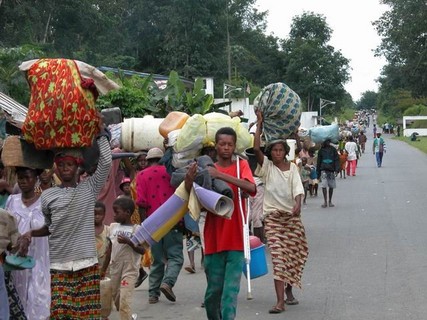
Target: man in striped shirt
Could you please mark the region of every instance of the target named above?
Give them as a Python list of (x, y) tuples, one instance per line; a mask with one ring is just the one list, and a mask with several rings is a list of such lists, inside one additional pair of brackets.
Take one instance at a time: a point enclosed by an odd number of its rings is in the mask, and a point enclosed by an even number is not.
[(81, 158), (67, 152), (56, 154), (55, 161), (62, 184), (45, 190), (41, 195), (42, 209), (45, 219), (45, 225), (40, 229), (31, 231), (26, 237), (49, 236), (49, 246), (51, 277), (51, 318), (60, 319), (96, 319), (100, 318), (100, 275), (98, 267), (93, 216), (95, 202), (101, 189), (104, 185), (108, 176), (112, 161), (110, 145), (105, 135), (100, 135), (97, 140), (100, 153), (97, 169), (92, 176), (77, 185), (77, 173), (78, 167), (81, 163)]

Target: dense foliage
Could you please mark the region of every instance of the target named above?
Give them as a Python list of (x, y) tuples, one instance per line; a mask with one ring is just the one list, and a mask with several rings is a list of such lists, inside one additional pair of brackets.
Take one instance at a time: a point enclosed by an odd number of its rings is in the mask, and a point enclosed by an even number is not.
[[(45, 0), (1, 0), (0, 5), (0, 88), (22, 103), (27, 103), (28, 95), (25, 80), (16, 68), (20, 61), (41, 56), (79, 59), (96, 66), (105, 66), (168, 75), (174, 70), (181, 76), (194, 80), (199, 77), (209, 76), (215, 78), (215, 96), (222, 97), (224, 82), (240, 87), (251, 86), (251, 100), (262, 87), (274, 82), (285, 82), (299, 94), (306, 110), (318, 110), (320, 98), (336, 101), (336, 105), (326, 108), (325, 113), (336, 113), (345, 108), (354, 107), (351, 97), (344, 89), (344, 85), (349, 79), (349, 60), (328, 44), (332, 33), (324, 16), (309, 12), (293, 18), (289, 35), (285, 40), (266, 34), (266, 12), (260, 12), (255, 8), (256, 0), (156, 0), (79, 0), (67, 1)], [(426, 105), (427, 87), (427, 6), (425, 0), (381, 0), (390, 7), (373, 26), (383, 40), (376, 53), (385, 56), (388, 62), (380, 78), (380, 89), (378, 93), (367, 91), (356, 105), (360, 108), (376, 107), (389, 117), (399, 117), (412, 105)], [(169, 105), (161, 99), (162, 94), (154, 89), (148, 94), (148, 79), (145, 85), (135, 80), (124, 81), (125, 89), (112, 95), (109, 100), (102, 100), (103, 106), (114, 103), (122, 104), (128, 114), (134, 114), (136, 110), (154, 113), (162, 102), (166, 111), (170, 108), (187, 108), (192, 105), (203, 109), (203, 103), (209, 103), (202, 99), (183, 98), (182, 94), (175, 97)], [(232, 94), (243, 96), (244, 90)]]
[[(317, 109), (320, 97), (343, 102), (351, 107), (353, 103), (342, 87), (349, 80), (348, 60), (328, 44), (332, 30), (327, 25), (324, 17), (311, 13), (305, 13), (300, 17), (294, 19), (289, 39), (281, 39), (265, 34), (267, 12), (259, 12), (255, 7), (255, 0), (160, 0), (156, 1), (144, 0), (75, 0), (71, 1), (39, 0), (0, 0), (0, 49), (2, 53), (13, 48), (19, 51), (25, 46), (30, 46), (42, 56), (79, 59), (96, 66), (106, 66), (167, 75), (173, 71), (190, 79), (207, 76), (215, 78), (215, 95), (222, 98), (224, 82), (240, 87), (251, 87), (250, 99), (254, 98), (261, 88), (273, 82), (285, 82), (298, 92), (307, 109)], [(175, 96), (166, 103), (161, 99), (164, 95), (145, 82), (130, 79), (121, 82), (125, 88), (100, 101), (103, 106), (115, 104), (127, 109), (124, 114), (131, 115), (140, 112), (155, 112), (164, 103), (163, 113), (172, 108), (206, 110), (211, 103), (198, 94), (187, 95), (177, 91), (178, 85), (170, 82), (168, 86), (168, 98), (175, 92)], [(26, 103), (27, 93), (10, 85), (17, 80), (16, 65), (31, 56), (24, 53), (6, 61), (0, 52), (0, 71), (7, 74), (0, 79), (2, 89), (21, 102)], [(246, 89), (232, 94), (242, 97)]]
[(377, 49), (377, 54), (383, 56), (388, 60), (379, 80), (380, 88), (377, 98), (377, 107), (390, 122), (394, 122), (403, 115), (416, 115), (418, 108), (412, 107), (418, 105), (427, 106), (427, 4), (425, 0), (381, 0), (390, 8), (373, 24), (382, 40), (381, 44)]

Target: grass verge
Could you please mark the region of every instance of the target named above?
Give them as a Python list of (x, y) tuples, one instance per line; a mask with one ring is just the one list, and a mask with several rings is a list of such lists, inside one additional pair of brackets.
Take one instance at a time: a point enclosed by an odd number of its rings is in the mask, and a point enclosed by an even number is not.
[(419, 137), (418, 136), (417, 141), (411, 141), (409, 137), (405, 137), (401, 136), (402, 137), (396, 137), (395, 135), (394, 139), (398, 140), (403, 141), (413, 146), (418, 149), (427, 154), (427, 137)]

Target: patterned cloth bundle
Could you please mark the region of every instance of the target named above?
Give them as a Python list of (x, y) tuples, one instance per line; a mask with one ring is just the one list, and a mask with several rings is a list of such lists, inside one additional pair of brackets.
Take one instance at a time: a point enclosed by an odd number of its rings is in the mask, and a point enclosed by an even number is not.
[(82, 78), (75, 61), (64, 59), (40, 59), (30, 67), (27, 73), (27, 77), (31, 90), (31, 97), (27, 116), (22, 129), (26, 141), (35, 145), (37, 149), (45, 149), (75, 147), (86, 147), (91, 145), (94, 137), (99, 132), (98, 125), (99, 118), (95, 105), (97, 92), (92, 79)]
[(283, 83), (274, 83), (265, 87), (255, 99), (254, 104), (255, 110), (261, 110), (264, 118), (264, 136), (267, 142), (279, 139), (286, 139), (293, 133), (297, 131), (300, 125), (301, 105), (300, 97), (293, 90)]

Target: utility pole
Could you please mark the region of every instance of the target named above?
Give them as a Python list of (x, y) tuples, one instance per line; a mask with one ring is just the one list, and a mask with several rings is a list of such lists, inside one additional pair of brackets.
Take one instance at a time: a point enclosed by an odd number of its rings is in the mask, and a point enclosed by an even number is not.
[(228, 74), (228, 82), (231, 83), (231, 51), (230, 42), (229, 23), (229, 2), (230, 1), (226, 0), (226, 19), (227, 45), (227, 56)]

